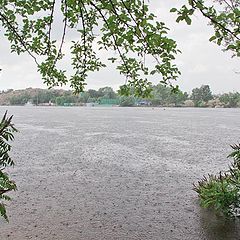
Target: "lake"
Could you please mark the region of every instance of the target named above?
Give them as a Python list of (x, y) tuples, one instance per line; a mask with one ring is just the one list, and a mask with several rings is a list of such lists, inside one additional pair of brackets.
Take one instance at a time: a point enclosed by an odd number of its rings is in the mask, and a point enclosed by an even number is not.
[(231, 152), (230, 144), (238, 143), (240, 139), (240, 109), (157, 108), (125, 108), (75, 107), (71, 108), (51, 107), (0, 107), (1, 115), (7, 108), (10, 115), (14, 114), (14, 122), (20, 132), (15, 135), (12, 152), (12, 156), (16, 163), (14, 169), (9, 168), (12, 178), (17, 182), (18, 191), (10, 193), (14, 200), (7, 207), (10, 223), (0, 220), (1, 239), (18, 240), (32, 239), (65, 240), (93, 239), (136, 240), (231, 240), (240, 238), (240, 223), (217, 216), (212, 212), (200, 208), (197, 195), (191, 188), (206, 173), (216, 173), (227, 168), (230, 160), (225, 157)]

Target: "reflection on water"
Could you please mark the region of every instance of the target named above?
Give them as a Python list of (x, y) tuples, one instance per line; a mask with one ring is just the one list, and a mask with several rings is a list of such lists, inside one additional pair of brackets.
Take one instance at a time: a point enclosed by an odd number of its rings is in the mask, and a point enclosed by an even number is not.
[(240, 238), (240, 223), (239, 219), (228, 219), (222, 216), (217, 216), (214, 211), (204, 209), (200, 209), (200, 222), (204, 237), (204, 239), (209, 240), (239, 240)]

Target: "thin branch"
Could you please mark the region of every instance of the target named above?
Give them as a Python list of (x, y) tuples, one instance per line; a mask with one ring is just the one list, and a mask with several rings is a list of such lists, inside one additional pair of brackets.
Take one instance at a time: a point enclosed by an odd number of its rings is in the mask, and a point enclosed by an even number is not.
[(233, 10), (233, 6), (229, 3), (228, 4), (227, 0), (224, 0), (220, 1), (220, 4), (223, 2), (231, 9)]
[(67, 13), (67, 4), (66, 0), (64, 1), (65, 5), (65, 10), (64, 15), (65, 13), (64, 23), (62, 36), (61, 41), (58, 52), (56, 60), (59, 58), (62, 51), (62, 49), (64, 42), (66, 33), (67, 23), (67, 15), (66, 17)]
[(67, 23), (67, 15), (66, 17), (67, 9), (67, 5), (66, 0), (64, 1), (65, 5), (65, 9), (64, 16), (65, 14), (64, 22), (63, 31), (60, 45), (58, 51), (57, 55), (55, 59), (51, 69), (53, 69), (57, 62), (59, 57), (60, 57), (62, 50), (62, 49), (64, 42), (66, 33)]
[(113, 32), (112, 32), (110, 27), (107, 21), (107, 20), (103, 14), (100, 8), (95, 5), (91, 0), (90, 3), (97, 11), (98, 11), (102, 18), (105, 23), (110, 31), (114, 42), (115, 43), (115, 47), (117, 50), (119, 54), (121, 59), (122, 59), (123, 63), (126, 68), (127, 72), (129, 75), (130, 76), (131, 76), (131, 72), (129, 68), (128, 67), (127, 63), (126, 63), (123, 55), (122, 55), (121, 51), (118, 46), (117, 43), (116, 37), (115, 36)]
[(84, 5), (83, 1), (80, 0), (80, 1), (82, 5), (81, 7), (80, 5), (80, 13), (82, 22), (83, 32), (83, 37), (84, 53), (84, 58), (83, 67), (85, 70), (86, 66), (86, 57), (87, 59), (86, 52), (86, 30), (85, 21), (83, 13), (82, 6), (84, 9)]
[(9, 189), (3, 190), (5, 189), (0, 189), (0, 195), (5, 194), (7, 192), (11, 191), (13, 189)]
[(16, 37), (19, 41), (25, 50), (34, 60), (37, 65), (39, 65), (39, 64), (36, 57), (35, 57), (29, 49), (29, 45), (28, 47), (27, 45), (22, 38), (15, 27), (9, 22), (6, 16), (5, 16), (1, 13), (0, 12), (0, 17), (2, 21), (6, 23), (8, 27), (12, 30)]
[[(113, 10), (112, 11), (118, 18), (124, 25), (125, 23), (125, 26), (130, 27), (128, 28), (134, 27), (134, 26), (130, 24), (126, 21), (123, 20), (118, 13), (113, 2), (111, 1), (113, 0), (109, 0), (112, 6)], [(111, 12), (110, 9), (109, 11)]]
[(50, 18), (51, 18), (48, 32), (48, 54), (50, 51), (51, 37), (52, 25), (53, 21), (54, 11), (56, 0), (54, 0), (52, 6), (52, 8)]
[[(145, 49), (149, 48), (149, 46), (148, 42), (146, 38), (146, 35), (145, 37), (139, 27), (139, 24), (135, 19), (131, 12), (131, 11), (127, 6), (123, 0), (120, 0), (122, 3), (124, 7), (125, 7), (133, 21), (135, 22), (136, 26), (138, 29), (140, 33), (147, 45), (147, 47), (145, 46), (144, 45)], [(153, 57), (157, 63), (158, 64), (160, 65), (161, 63), (160, 64), (159, 60), (155, 54), (152, 54)], [(144, 10), (143, 13), (144, 15)], [(144, 1), (143, 2), (144, 4)], [(144, 9), (144, 6), (143, 7)]]
[[(237, 39), (240, 40), (240, 38), (235, 34), (236, 33), (227, 28), (222, 24), (206, 13), (204, 11), (202, 8), (198, 8), (203, 15), (204, 16), (210, 20), (210, 21), (218, 26), (225, 31), (229, 33)], [(193, 3), (197, 4), (196, 0), (192, 0)], [(192, 4), (192, 6), (195, 10), (197, 8)], [(202, 5), (203, 7), (205, 6), (203, 5)]]

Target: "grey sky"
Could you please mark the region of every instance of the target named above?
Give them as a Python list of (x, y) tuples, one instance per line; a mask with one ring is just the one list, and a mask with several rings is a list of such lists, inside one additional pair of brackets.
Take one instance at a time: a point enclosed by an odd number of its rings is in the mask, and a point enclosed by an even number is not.
[[(220, 93), (232, 91), (240, 91), (240, 75), (234, 72), (240, 70), (240, 61), (236, 58), (231, 58), (231, 54), (222, 52), (220, 47), (208, 41), (212, 31), (211, 27), (207, 25), (207, 21), (203, 17), (196, 15), (193, 20), (193, 24), (189, 27), (184, 23), (177, 24), (175, 21), (176, 16), (169, 13), (169, 9), (184, 2), (183, 0), (179, 1), (175, 0), (150, 0), (150, 5), (152, 10), (157, 15), (159, 19), (167, 23), (171, 30), (170, 34), (177, 42), (182, 54), (179, 54), (176, 62), (182, 73), (177, 83), (182, 90), (189, 92), (192, 88), (201, 86), (203, 84), (209, 84), (214, 93)], [(1, 41), (0, 48), (0, 68), (4, 69), (0, 75), (0, 89), (21, 89), (29, 87), (36, 87), (47, 88), (42, 82), (41, 77), (38, 73), (35, 65), (31, 58), (27, 55), (18, 56), (14, 54), (10, 54), (10, 50), (7, 41), (3, 39), (1, 31), (0, 36)], [(119, 75), (112, 65), (97, 73), (92, 74), (89, 78), (87, 88), (98, 88), (108, 85), (116, 89), (125, 82), (125, 78)], [(159, 79), (156, 78), (152, 80), (157, 83)]]

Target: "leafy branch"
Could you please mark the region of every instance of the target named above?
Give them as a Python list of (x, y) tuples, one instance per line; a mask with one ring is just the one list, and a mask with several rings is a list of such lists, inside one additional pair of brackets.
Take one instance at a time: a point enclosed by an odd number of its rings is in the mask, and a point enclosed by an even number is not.
[[(188, 5), (183, 5), (180, 9), (172, 8), (170, 12), (177, 12), (178, 16), (176, 20), (177, 22), (184, 21), (189, 25), (192, 23), (191, 17), (195, 11), (199, 11), (203, 16), (209, 20), (210, 25), (212, 25), (214, 29), (214, 34), (209, 40), (223, 46), (225, 51), (232, 51), (234, 56), (240, 57), (240, 4), (239, 0), (215, 0), (214, 2), (215, 4), (211, 6), (207, 6), (206, 1), (202, 0), (188, 0)], [(222, 8), (225, 10), (218, 10)]]
[(18, 189), (17, 188), (15, 182), (11, 180), (10, 179), (7, 173), (4, 171), (6, 167), (15, 165), (13, 161), (9, 155), (9, 151), (11, 150), (11, 146), (8, 142), (13, 140), (15, 138), (14, 137), (13, 133), (18, 131), (17, 130), (12, 123), (12, 117), (14, 116), (7, 117), (7, 113), (6, 111), (0, 123), (0, 215), (6, 219), (8, 221), (6, 210), (4, 202), (6, 200), (8, 201), (12, 199), (10, 197), (6, 195), (7, 192)]
[[(117, 57), (109, 57), (109, 61), (118, 63), (117, 70), (127, 78), (128, 82), (121, 88), (123, 95), (130, 91), (130, 88), (135, 90), (135, 95), (148, 96), (151, 84), (147, 79), (147, 75), (156, 75), (162, 83), (168, 84), (172, 81), (176, 80), (180, 73), (174, 63), (175, 57), (179, 51), (175, 41), (168, 37), (168, 29), (164, 23), (156, 21), (156, 17), (150, 12), (144, 1), (108, 0), (84, 0), (72, 1), (62, 0), (59, 9), (55, 0), (36, 0), (30, 3), (23, 1), (12, 0), (10, 4), (8, 1), (0, 2), (0, 24), (11, 45), (12, 51), (19, 54), (26, 52), (35, 58), (38, 69), (45, 83), (50, 87), (59, 86), (69, 83), (76, 93), (83, 91), (90, 72), (97, 71), (106, 66), (99, 58), (96, 49), (96, 36), (99, 36), (101, 40), (97, 42), (98, 51), (102, 49), (117, 51)], [(71, 51), (72, 59), (71, 66), (75, 73), (70, 76), (69, 72), (60, 67), (58, 63), (64, 59), (63, 46), (66, 40), (67, 32), (74, 32), (78, 34), (80, 41), (72, 41)], [(63, 18), (63, 32), (59, 43), (52, 33), (56, 30), (54, 14), (60, 14)], [(151, 63), (147, 64), (146, 60), (146, 56), (153, 57), (155, 65)], [(9, 18), (8, 23), (1, 15)]]

